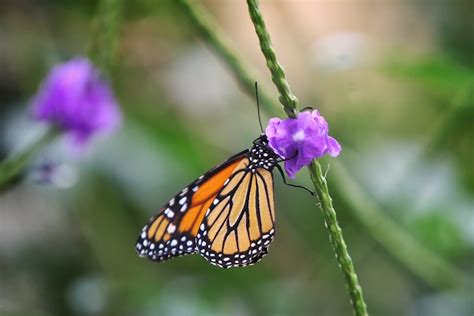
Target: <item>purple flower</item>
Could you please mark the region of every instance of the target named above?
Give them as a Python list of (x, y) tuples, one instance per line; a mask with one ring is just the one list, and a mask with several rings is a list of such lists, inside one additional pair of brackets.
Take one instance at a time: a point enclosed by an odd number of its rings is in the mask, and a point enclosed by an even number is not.
[(290, 178), (294, 178), (296, 173), (303, 167), (310, 164), (313, 159), (321, 157), (328, 154), (334, 157), (338, 156), (342, 148), (336, 140), (328, 135), (328, 125), (325, 119), (321, 116), (317, 110), (311, 112), (307, 111), (300, 113), (296, 119), (285, 119), (271, 118), (265, 132), (269, 142), (269, 146), (280, 156), (284, 159), (289, 159), (285, 161), (285, 169)]
[(37, 120), (48, 122), (70, 135), (76, 145), (84, 145), (95, 133), (110, 132), (118, 128), (121, 123), (121, 114), (110, 86), (100, 75), (99, 71), (85, 58), (76, 58), (53, 67), (32, 102), (33, 115)]

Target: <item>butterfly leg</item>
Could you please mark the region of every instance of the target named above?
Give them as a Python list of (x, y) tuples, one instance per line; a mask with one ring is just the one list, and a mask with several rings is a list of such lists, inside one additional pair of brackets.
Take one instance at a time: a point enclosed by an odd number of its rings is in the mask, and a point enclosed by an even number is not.
[(280, 165), (276, 165), (277, 169), (278, 169), (280, 174), (281, 174), (284, 184), (285, 184), (292, 187), (299, 188), (303, 189), (310, 193), (310, 194), (314, 196), (315, 194), (315, 192), (306, 187), (299, 185), (292, 184), (287, 182), (286, 178), (282, 169)]

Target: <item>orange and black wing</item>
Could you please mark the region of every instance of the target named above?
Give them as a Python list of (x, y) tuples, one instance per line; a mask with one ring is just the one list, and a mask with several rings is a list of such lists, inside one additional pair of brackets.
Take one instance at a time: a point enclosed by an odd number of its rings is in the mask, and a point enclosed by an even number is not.
[(186, 187), (166, 204), (150, 221), (143, 229), (136, 244), (136, 250), (140, 256), (145, 256), (155, 261), (164, 261), (170, 258), (192, 253), (197, 251), (196, 242), (196, 238), (206, 213), (218, 194), (222, 189), (226, 180), (230, 178), (240, 166), (243, 160), (247, 159), (248, 149), (235, 155), (209, 171)]
[(249, 158), (243, 158), (224, 185), (223, 189), (217, 194), (205, 216), (197, 235), (197, 248), (200, 254), (206, 258), (210, 263), (223, 268), (240, 267), (254, 264), (267, 254), (268, 248), (273, 239), (275, 218), (273, 191), (273, 177), (272, 172), (263, 168), (253, 168), (250, 164)]

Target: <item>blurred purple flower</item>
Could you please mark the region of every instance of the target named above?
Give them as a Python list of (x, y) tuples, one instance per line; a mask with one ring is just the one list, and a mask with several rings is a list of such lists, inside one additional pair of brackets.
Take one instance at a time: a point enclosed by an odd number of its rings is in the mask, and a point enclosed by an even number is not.
[(75, 145), (82, 146), (96, 133), (113, 131), (121, 125), (121, 114), (117, 103), (109, 84), (101, 77), (99, 72), (87, 58), (76, 58), (53, 67), (32, 102), (33, 114), (37, 120), (47, 122), (57, 127), (71, 136)]
[(285, 119), (271, 118), (265, 132), (269, 142), (269, 146), (280, 156), (284, 159), (289, 159), (285, 161), (285, 169), (290, 178), (294, 178), (296, 173), (303, 167), (310, 164), (313, 159), (321, 157), (328, 154), (334, 157), (338, 156), (342, 148), (336, 140), (328, 135), (328, 125), (325, 119), (321, 116), (317, 110), (311, 112), (307, 111), (300, 113), (296, 119)]

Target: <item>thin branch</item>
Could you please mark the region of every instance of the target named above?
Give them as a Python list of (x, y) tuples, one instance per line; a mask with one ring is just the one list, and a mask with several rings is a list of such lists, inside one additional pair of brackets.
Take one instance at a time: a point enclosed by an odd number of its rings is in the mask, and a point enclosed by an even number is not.
[[(228, 40), (224, 35), (217, 31), (218, 27), (208, 13), (199, 6), (188, 0), (177, 0), (176, 2), (180, 7), (196, 28), (196, 29), (205, 40), (206, 43), (210, 43), (212, 47), (230, 69), (237, 80), (238, 83), (244, 91), (248, 91), (248, 87), (253, 87), (250, 91), (252, 99), (255, 93), (254, 88), (255, 79), (257, 76), (250, 71), (250, 67), (246, 66), (232, 47)], [(260, 89), (260, 99), (264, 109), (267, 113), (275, 115), (276, 111), (275, 103), (269, 95), (269, 94)]]

